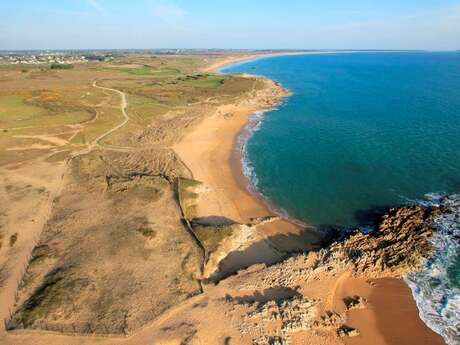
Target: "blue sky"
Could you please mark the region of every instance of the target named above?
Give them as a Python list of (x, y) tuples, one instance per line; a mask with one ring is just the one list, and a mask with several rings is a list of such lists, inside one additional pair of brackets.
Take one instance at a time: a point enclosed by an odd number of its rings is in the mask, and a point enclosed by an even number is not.
[(460, 1), (437, 0), (282, 0), (93, 0), (0, 0), (0, 50), (21, 49), (119, 48), (251, 48), (264, 49), (268, 48), (305, 49), (418, 49), (445, 50), (460, 49)]

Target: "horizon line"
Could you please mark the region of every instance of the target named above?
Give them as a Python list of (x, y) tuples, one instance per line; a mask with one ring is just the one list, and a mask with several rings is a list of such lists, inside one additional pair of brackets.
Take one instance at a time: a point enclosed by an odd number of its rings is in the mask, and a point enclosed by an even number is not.
[(58, 52), (63, 51), (169, 51), (173, 50), (194, 51), (210, 51), (227, 52), (231, 51), (240, 52), (271, 52), (275, 51), (294, 52), (349, 52), (353, 51), (358, 52), (459, 52), (460, 49), (448, 49), (444, 50), (438, 49), (372, 49), (374, 48), (366, 49), (355, 49), (351, 48), (343, 49), (336, 49), (332, 48), (328, 49), (304, 49), (266, 48), (262, 49), (242, 48), (27, 48), (23, 49), (0, 49), (0, 52), (15, 52), (52, 51)]

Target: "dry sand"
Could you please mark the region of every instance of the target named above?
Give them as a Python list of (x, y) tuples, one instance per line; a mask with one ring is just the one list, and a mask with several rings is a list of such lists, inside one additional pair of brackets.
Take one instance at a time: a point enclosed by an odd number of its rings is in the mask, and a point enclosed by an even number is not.
[[(239, 131), (245, 124), (249, 115), (257, 109), (247, 106), (239, 106), (231, 105), (220, 107), (217, 112), (206, 118), (174, 147), (175, 150), (193, 173), (195, 179), (203, 182), (205, 188), (200, 195), (198, 217), (221, 216), (243, 223), (249, 222), (249, 217), (260, 217), (268, 214), (265, 205), (239, 186), (238, 182), (234, 177), (232, 168), (229, 163), (232, 156), (235, 137)], [(223, 115), (228, 113), (232, 113), (231, 118)]]
[(366, 345), (370, 344), (377, 345), (397, 344), (412, 345), (440, 345), (445, 344), (442, 337), (427, 327), (420, 318), (409, 288), (401, 279), (386, 278), (382, 279), (368, 280), (347, 277), (342, 280), (337, 288), (334, 298), (336, 309), (340, 310), (343, 306), (342, 299), (347, 296), (357, 295), (367, 299), (366, 308), (348, 310), (347, 315), (347, 325), (360, 330), (360, 336), (346, 339), (345, 343), (352, 345)]

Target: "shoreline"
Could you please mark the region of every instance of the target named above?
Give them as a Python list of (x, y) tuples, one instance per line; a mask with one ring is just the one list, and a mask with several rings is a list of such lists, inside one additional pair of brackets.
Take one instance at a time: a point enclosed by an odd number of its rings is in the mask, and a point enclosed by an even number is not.
[(319, 234), (305, 226), (282, 217), (273, 210), (264, 198), (248, 190), (249, 181), (242, 171), (242, 157), (240, 136), (245, 132), (249, 119), (254, 113), (271, 109), (287, 96), (288, 92), (276, 83), (270, 80), (250, 75), (268, 84), (262, 91), (258, 91), (253, 95), (248, 95), (237, 102), (217, 107), (210, 115), (205, 117), (177, 143), (173, 146), (174, 150), (191, 170), (195, 179), (203, 183), (200, 193), (197, 211), (197, 218), (220, 218), (243, 224), (250, 224), (259, 219), (267, 217), (277, 218), (258, 227), (258, 233), (264, 238), (269, 239), (280, 235), (300, 239), (299, 244), (291, 240), (283, 241), (279, 249), (296, 251), (302, 248), (308, 248), (314, 243), (319, 242)]
[[(314, 55), (337, 54), (342, 54), (365, 53), (390, 53), (396, 51), (388, 50), (378, 50), (380, 51), (370, 50), (314, 50), (312, 51), (293, 51), (277, 52), (269, 53), (241, 54), (237, 56), (229, 56), (223, 60), (214, 62), (207, 66), (202, 69), (203, 72), (208, 72), (221, 73), (219, 70), (223, 68), (238, 64), (252, 61), (258, 59), (283, 56), (308, 55)], [(397, 51), (400, 52), (406, 52), (404, 51)]]
[[(421, 315), (422, 311), (418, 309), (417, 302), (412, 289), (404, 278), (382, 278), (375, 280), (379, 284), (372, 285), (366, 290), (366, 294), (374, 305), (370, 311), (375, 322), (374, 328), (369, 331), (368, 322), (369, 314), (355, 314), (354, 321), (358, 329), (364, 328), (374, 336), (368, 337), (365, 342), (360, 338), (347, 340), (346, 344), (357, 345), (367, 345), (376, 335), (380, 340), (379, 344), (386, 345), (401, 343), (407, 344), (436, 345), (448, 344), (442, 335), (425, 323)], [(260, 193), (249, 177), (244, 172), (244, 145), (252, 134), (252, 129), (264, 119), (259, 120), (250, 127), (250, 116), (248, 122), (241, 130), (234, 143), (236, 154), (232, 163), (236, 178), (240, 175), (245, 182), (242, 186), (252, 195), (266, 205), (269, 211), (294, 224), (305, 227), (309, 226), (291, 217), (285, 212), (277, 210), (273, 202)], [(238, 60), (220, 67), (215, 71), (221, 74), (220, 69), (234, 65), (263, 58), (290, 55), (306, 55), (348, 53), (360, 53), (355, 51), (327, 51), (322, 52), (309, 52), (290, 54), (291, 53), (256, 56), (251, 58)], [(410, 326), (410, 332), (400, 325), (406, 323)], [(391, 305), (393, 313), (387, 311), (386, 305)], [(264, 76), (253, 75), (258, 78), (267, 78)], [(413, 340), (418, 338), (423, 339), (419, 342)], [(262, 111), (264, 113), (273, 109)], [(284, 97), (289, 97), (289, 94)]]
[(334, 297), (336, 308), (340, 308), (341, 300), (347, 296), (356, 295), (365, 298), (367, 307), (363, 308), (351, 309), (347, 311), (347, 326), (358, 329), (361, 334), (357, 337), (349, 338), (344, 342), (348, 345), (394, 345), (398, 344), (411, 345), (446, 345), (442, 336), (430, 329), (421, 319), (410, 289), (403, 279), (393, 278), (368, 279), (347, 277), (340, 285)]
[[(266, 109), (257, 109), (253, 112), (247, 115), (246, 121), (234, 136), (232, 154), (229, 160), (233, 175), (240, 188), (247, 193), (263, 206), (270, 215), (279, 217), (285, 222), (290, 223), (296, 227), (308, 229), (314, 229), (312, 226), (292, 217), (285, 211), (277, 209), (275, 204), (258, 191), (244, 171), (244, 146), (252, 134), (253, 130), (263, 119), (251, 124), (251, 118), (257, 113), (264, 113), (272, 110), (290, 96), (290, 91), (279, 85), (275, 82), (277, 87), (280, 87), (285, 93), (277, 98), (272, 106)], [(284, 52), (263, 54), (253, 54), (245, 56), (231, 57), (215, 63), (204, 70), (208, 72), (221, 73), (220, 69), (234, 65), (259, 59), (284, 56), (327, 54), (337, 53), (334, 51), (294, 51), (290, 52)], [(268, 79), (262, 76), (250, 75), (256, 78)]]
[[(297, 226), (305, 228), (313, 228), (312, 226), (297, 219), (291, 216), (285, 211), (278, 209), (272, 201), (257, 190), (257, 188), (246, 174), (244, 170), (245, 161), (244, 160), (244, 149), (245, 145), (252, 135), (254, 128), (258, 126), (264, 119), (260, 119), (252, 124), (251, 119), (257, 113), (263, 114), (267, 111), (271, 111), (273, 109), (269, 109), (265, 111), (259, 111), (248, 116), (248, 121), (235, 136), (234, 143), (234, 148), (230, 160), (231, 169), (235, 179), (242, 189), (246, 190), (249, 194), (263, 204), (268, 212), (280, 218)], [(288, 95), (284, 97), (290, 97)]]
[[(299, 234), (303, 226), (279, 215), (269, 201), (256, 191), (251, 191), (251, 181), (243, 172), (243, 145), (250, 135), (251, 128), (250, 119), (253, 114), (270, 110), (289, 94), (276, 94), (270, 106), (261, 107), (260, 105), (246, 107), (236, 104), (228, 106), (232, 115), (227, 120), (222, 117), (222, 108), (204, 119), (175, 145), (175, 150), (191, 169), (197, 179), (219, 191), (214, 201), (219, 205), (220, 213), (215, 212), (214, 216), (219, 215), (244, 223), (250, 222), (252, 218), (268, 216), (280, 216), (281, 220), (263, 226), (260, 230), (267, 238), (281, 234)], [(401, 279), (389, 278), (384, 280), (386, 288), (381, 288), (380, 280), (375, 284), (362, 283), (367, 286), (364, 290), (360, 284), (344, 283), (351, 288), (350, 294), (362, 293), (369, 299), (371, 307), (365, 309), (352, 311), (350, 318), (353, 327), (363, 331), (365, 335), (347, 339), (344, 343), (354, 345), (365, 345), (367, 341), (375, 339), (375, 344), (387, 345), (395, 344), (394, 339), (401, 335), (401, 329), (390, 329), (386, 327), (398, 320), (401, 325), (408, 323), (412, 326), (404, 339), (431, 339), (426, 344), (440, 345), (445, 343), (440, 336), (428, 327), (420, 318), (416, 304), (408, 286)], [(215, 71), (227, 66), (258, 58), (293, 54), (259, 55), (232, 57), (214, 64), (207, 71)], [(316, 238), (308, 235), (305, 242), (298, 244), (299, 249), (308, 249), (304, 244), (309, 241), (311, 245)], [(200, 216), (212, 216), (216, 208), (205, 210)], [(193, 146), (202, 148), (197, 152), (190, 154), (189, 150)], [(391, 302), (392, 308), (392, 312), (387, 312), (385, 305)], [(397, 303), (391, 301), (392, 296), (400, 296)], [(270, 80), (266, 80), (282, 90), (281, 86)], [(210, 136), (214, 137), (203, 141), (203, 136)], [(222, 202), (221, 198), (231, 200)], [(306, 52), (295, 55), (310, 54)], [(200, 158), (205, 164), (199, 162)], [(207, 202), (213, 201), (208, 198)]]
[[(249, 223), (252, 217), (262, 217), (268, 215), (268, 208), (259, 200), (255, 198), (244, 188), (244, 176), (241, 169), (237, 169), (232, 163), (235, 159), (235, 143), (238, 134), (252, 112), (258, 110), (254, 107), (242, 107), (236, 104), (220, 106), (215, 112), (204, 118), (175, 145), (174, 149), (193, 173), (194, 178), (204, 184), (199, 203), (198, 217), (215, 216), (222, 216), (240, 223)], [(237, 197), (242, 200), (240, 206), (236, 201)], [(241, 207), (242, 203), (246, 207)]]
[[(285, 211), (264, 195), (269, 188), (251, 168), (256, 167), (247, 142), (258, 138), (258, 124), (284, 112), (286, 103), (293, 101), (286, 89), (269, 78), (243, 74), (224, 77), (224, 88), (197, 91), (193, 82), (191, 92), (183, 85), (153, 88), (159, 96), (177, 93), (180, 99), (197, 101), (186, 105), (171, 103), (171, 109), (144, 126), (135, 124), (112, 138), (112, 146), (81, 157), (67, 173), (56, 175), (56, 166), (65, 165), (72, 150), (51, 159), (48, 150), (11, 159), (4, 170), (7, 194), (7, 232), (3, 239), (6, 266), (1, 276), (11, 282), (5, 310), (5, 329), (0, 332), (0, 343), (19, 345), (106, 344), (120, 343), (141, 345), (153, 342), (164, 345), (193, 344), (277, 344), (343, 345), (442, 344), (419, 318), (408, 288), (400, 278), (427, 252), (427, 233), (434, 234), (436, 229), (418, 228), (440, 208), (427, 212), (406, 207), (399, 213), (388, 211), (388, 222), (382, 224), (382, 234), (368, 235), (358, 233), (342, 240), (316, 242), (320, 233), (282, 215)], [(103, 93), (80, 100), (103, 112), (114, 109), (114, 121), (119, 122), (119, 110), (114, 105), (118, 98)], [(150, 76), (109, 78), (125, 92), (144, 84)], [(55, 133), (46, 126), (40, 129), (63, 142), (76, 136), (57, 127)], [(72, 95), (92, 81), (93, 71), (85, 71), (88, 75), (65, 93)], [(132, 99), (132, 115), (151, 111), (149, 104)], [(277, 60), (287, 65), (311, 58), (291, 57)], [(199, 73), (186, 56), (183, 61), (178, 58), (172, 66), (184, 62), (191, 71)], [(44, 217), (30, 212), (39, 204), (46, 208)], [(270, 68), (272, 62), (257, 60), (255, 74), (262, 64)], [(27, 243), (38, 230), (44, 233), (33, 241), (30, 249)], [(234, 70), (250, 70), (252, 63), (239, 65)], [(81, 127), (83, 141), (93, 129)], [(10, 237), (18, 228), (20, 224), (14, 249)], [(73, 84), (74, 76), (70, 74), (61, 85)], [(139, 68), (145, 57), (140, 55), (133, 68)], [(214, 79), (218, 74), (203, 74), (199, 78)], [(414, 298), (420, 308), (428, 299)], [(43, 85), (40, 77), (30, 94)], [(210, 55), (196, 57), (197, 65)], [(265, 152), (272, 152), (270, 145), (264, 145)], [(32, 253), (26, 257), (20, 253), (25, 250)], [(104, 69), (102, 76), (113, 76)], [(16, 73), (26, 79), (19, 68)]]
[(203, 72), (209, 72), (220, 73), (219, 70), (225, 67), (229, 67), (229, 66), (241, 63), (252, 61), (256, 59), (263, 58), (267, 58), (281, 56), (304, 55), (331, 53), (335, 53), (333, 51), (317, 52), (305, 52), (294, 51), (290, 52), (269, 53), (251, 54), (242, 54), (238, 56), (232, 56), (228, 57), (223, 60), (214, 62), (210, 65), (203, 68)]

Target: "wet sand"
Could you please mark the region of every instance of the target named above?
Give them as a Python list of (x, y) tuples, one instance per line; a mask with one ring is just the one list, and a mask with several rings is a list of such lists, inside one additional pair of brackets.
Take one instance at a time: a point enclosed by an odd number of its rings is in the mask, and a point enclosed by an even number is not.
[(360, 336), (346, 339), (346, 343), (352, 345), (366, 345), (370, 344), (377, 345), (441, 345), (445, 343), (442, 337), (427, 327), (420, 318), (410, 290), (403, 280), (390, 278), (372, 280), (368, 282), (362, 279), (349, 278), (344, 282), (341, 293), (341, 297), (355, 294), (367, 298), (366, 308), (360, 309), (353, 309), (347, 312), (347, 325), (359, 330)]

